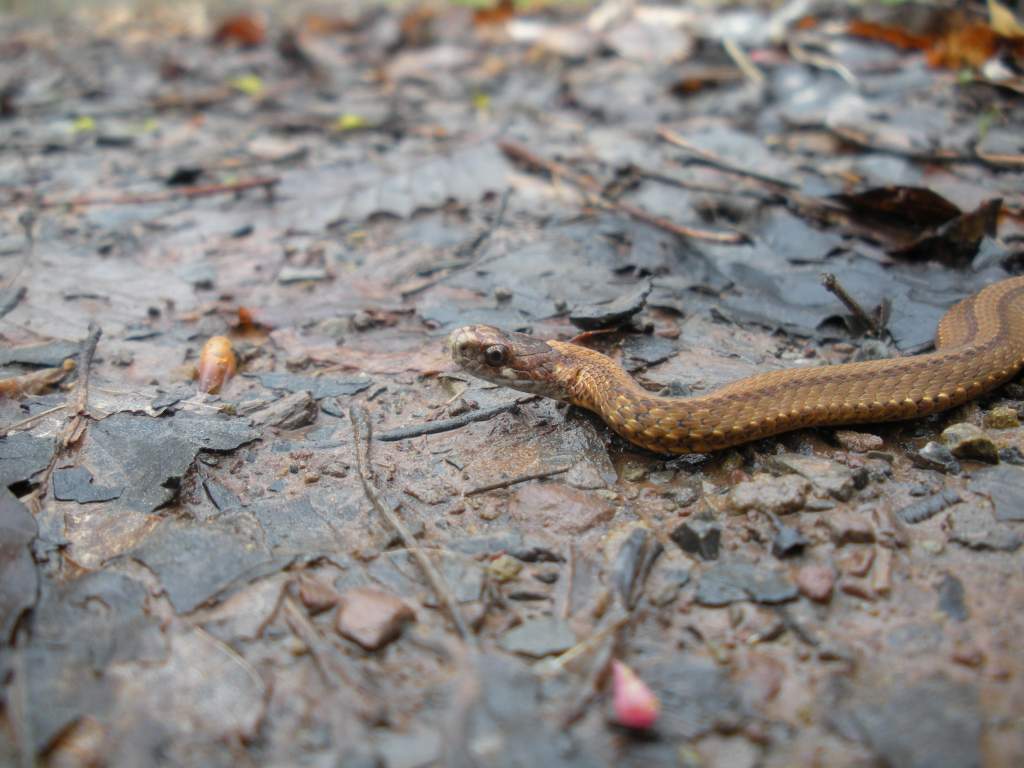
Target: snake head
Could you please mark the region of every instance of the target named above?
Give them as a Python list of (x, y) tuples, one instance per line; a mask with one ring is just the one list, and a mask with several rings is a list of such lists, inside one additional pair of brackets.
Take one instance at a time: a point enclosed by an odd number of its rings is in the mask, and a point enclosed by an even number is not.
[(507, 387), (564, 401), (569, 401), (569, 392), (558, 374), (564, 367), (562, 355), (545, 341), (520, 333), (504, 331), (493, 326), (475, 325), (458, 328), (449, 335), (448, 348), (455, 363), (474, 376)]

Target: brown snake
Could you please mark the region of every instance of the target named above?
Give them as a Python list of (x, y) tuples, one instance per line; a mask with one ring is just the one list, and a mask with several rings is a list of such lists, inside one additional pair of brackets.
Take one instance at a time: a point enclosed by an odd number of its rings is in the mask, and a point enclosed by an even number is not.
[(568, 342), (542, 340), (480, 324), (454, 330), (448, 342), (454, 362), (475, 376), (509, 387), (563, 401), (594, 411), (620, 436), (642, 447), (661, 453), (687, 453), (712, 451), (803, 427), (886, 421), (918, 417), (957, 406), (1011, 379), (1024, 363), (1024, 275), (995, 283), (953, 306), (939, 322), (934, 353), (813, 368), (780, 370), (744, 378), (699, 397), (677, 398), (658, 396), (644, 389), (617, 363), (597, 351)]

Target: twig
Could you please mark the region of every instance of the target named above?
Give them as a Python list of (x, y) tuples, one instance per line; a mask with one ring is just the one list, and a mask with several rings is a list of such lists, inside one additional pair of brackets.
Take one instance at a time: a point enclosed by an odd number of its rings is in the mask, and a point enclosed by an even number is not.
[(594, 204), (621, 212), (638, 220), (673, 233), (682, 237), (727, 244), (738, 244), (747, 242), (748, 238), (740, 232), (710, 231), (682, 225), (652, 214), (631, 204), (611, 199), (604, 194), (599, 183), (591, 177), (577, 172), (563, 164), (543, 158), (517, 143), (504, 140), (497, 143), (506, 155), (529, 166), (543, 170), (552, 176), (565, 178), (583, 190)]
[(67, 407), (67, 403), (66, 402), (29, 416), (19, 421), (0, 429), (0, 438), (6, 437), (10, 433), (28, 426), (45, 417)]
[(375, 439), (384, 442), (398, 441), (429, 434), (435, 434), (457, 429), (472, 423), (488, 420), (500, 414), (516, 410), (521, 403), (536, 398), (532, 396), (486, 409), (468, 412), (456, 417), (415, 425), (399, 428), (378, 434)]
[(550, 469), (528, 474), (505, 479), (492, 483), (474, 488), (464, 492), (464, 496), (468, 496), (475, 495), (497, 489), (509, 487), (516, 484), (536, 479), (542, 479), (567, 472), (572, 467), (568, 466), (562, 466)]
[(260, 177), (229, 183), (185, 187), (149, 194), (132, 194), (105, 196), (85, 196), (67, 199), (43, 199), (39, 206), (44, 207), (103, 205), (123, 205), (156, 203), (179, 199), (190, 199), (234, 193), (256, 188), (265, 188), (268, 194), (272, 194), (273, 189), (280, 181), (280, 177)]
[(6, 291), (0, 298), (0, 318), (4, 317), (10, 312), (17, 307), (28, 291), (25, 286), (20, 286)]
[(748, 80), (759, 86), (763, 86), (765, 82), (765, 76), (750, 59), (746, 53), (734, 39), (726, 37), (723, 41), (723, 48)]
[(840, 62), (825, 55), (809, 51), (796, 42), (790, 41), (787, 47), (790, 55), (797, 62), (826, 70), (832, 70), (854, 90), (861, 90), (861, 85), (858, 79), (850, 69)]
[(860, 305), (844, 288), (834, 273), (824, 273), (821, 277), (822, 285), (839, 299), (855, 317), (865, 325), (873, 335), (881, 337), (881, 329), (877, 320)]
[(469, 632), (455, 598), (434, 566), (401, 520), (389, 506), (384, 503), (372, 481), (370, 463), (370, 447), (372, 443), (372, 429), (365, 409), (353, 403), (349, 411), (355, 445), (356, 465), (365, 494), (373, 507), (396, 532), (419, 565), (439, 601), (445, 606), (456, 629), (463, 640), (468, 643), (475, 644), (475, 637)]
[(632, 617), (628, 614), (622, 614), (616, 617), (609, 616), (608, 623), (600, 629), (594, 632), (571, 648), (544, 664), (541, 673), (545, 676), (552, 676), (560, 672), (569, 663), (602, 641), (609, 636), (628, 624)]
[(81, 349), (79, 353), (78, 378), (73, 398), (69, 403), (70, 417), (61, 437), (61, 448), (66, 448), (80, 436), (84, 416), (87, 412), (88, 398), (92, 364), (98, 342), (102, 334), (102, 328), (90, 321), (88, 336), (83, 340)]
[(664, 140), (684, 150), (709, 165), (723, 171), (757, 180), (786, 189), (797, 189), (799, 185), (789, 181), (741, 167), (719, 156), (692, 143), (676, 132), (662, 126), (657, 129), (657, 135)]
[(460, 260), (471, 259), (479, 249), (503, 224), (512, 188), (506, 188), (501, 197), (497, 213), (490, 225), (477, 234), (469, 243), (461, 245), (455, 249), (455, 257)]

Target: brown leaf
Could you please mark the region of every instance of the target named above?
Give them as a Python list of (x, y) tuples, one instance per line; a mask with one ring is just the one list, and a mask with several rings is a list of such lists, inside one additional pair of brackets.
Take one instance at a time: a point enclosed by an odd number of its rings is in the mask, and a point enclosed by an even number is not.
[(907, 246), (890, 250), (891, 255), (914, 261), (935, 261), (954, 267), (963, 267), (969, 265), (973, 259), (983, 238), (995, 234), (1003, 200), (997, 198), (983, 203), (975, 210), (957, 217), (918, 238)]
[(255, 47), (261, 45), (266, 39), (266, 27), (263, 19), (259, 14), (245, 13), (240, 13), (225, 18), (218, 27), (213, 36), (213, 41), (218, 44), (232, 43), (244, 47)]

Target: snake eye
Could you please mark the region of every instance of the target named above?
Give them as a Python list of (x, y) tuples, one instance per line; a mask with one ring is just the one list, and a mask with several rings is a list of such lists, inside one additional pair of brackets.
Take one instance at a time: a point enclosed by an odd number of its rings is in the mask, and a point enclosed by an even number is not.
[(507, 361), (508, 355), (508, 351), (506, 347), (499, 345), (492, 345), (487, 348), (484, 353), (484, 357), (487, 363), (492, 366), (498, 366), (503, 364)]

